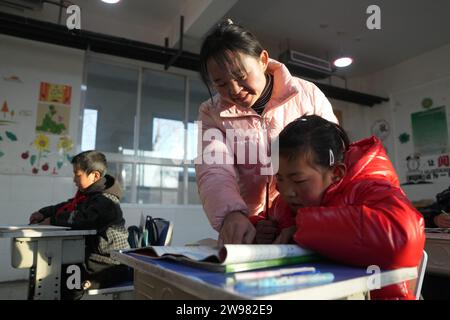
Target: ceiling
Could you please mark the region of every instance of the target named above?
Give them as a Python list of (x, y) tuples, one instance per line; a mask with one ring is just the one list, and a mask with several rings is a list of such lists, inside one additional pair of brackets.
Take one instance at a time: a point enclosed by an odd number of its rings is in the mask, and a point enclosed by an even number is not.
[[(180, 15), (184, 15), (184, 50), (198, 53), (202, 37), (223, 17), (229, 17), (251, 30), (268, 50), (272, 57), (277, 58), (280, 53), (288, 48), (325, 59), (330, 60), (342, 52), (354, 56), (355, 64), (339, 74), (348, 77), (361, 76), (375, 72), (396, 64), (423, 53), (450, 43), (450, 0), (377, 0), (240, 0), (122, 0), (119, 4), (109, 5), (97, 0), (71, 0), (81, 7), (81, 28), (87, 30), (164, 46), (164, 39), (168, 36), (170, 47), (178, 48)], [(0, 0), (0, 11), (22, 15), (54, 23), (58, 22), (59, 10), (57, 6), (45, 2), (42, 10), (32, 10), (19, 11), (2, 5)], [(381, 30), (369, 30), (366, 25), (366, 21), (370, 15), (366, 13), (367, 6), (375, 3), (381, 8)], [(65, 23), (67, 15), (63, 12), (61, 23)]]

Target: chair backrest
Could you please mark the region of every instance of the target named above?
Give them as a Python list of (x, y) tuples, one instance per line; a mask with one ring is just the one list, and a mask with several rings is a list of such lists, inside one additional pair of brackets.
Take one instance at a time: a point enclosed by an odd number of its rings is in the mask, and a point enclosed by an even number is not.
[(418, 266), (418, 277), (416, 280), (416, 284), (414, 292), (416, 299), (417, 300), (421, 299), (420, 298), (422, 286), (425, 274), (428, 257), (428, 256), (424, 249), (422, 258), (420, 263)]

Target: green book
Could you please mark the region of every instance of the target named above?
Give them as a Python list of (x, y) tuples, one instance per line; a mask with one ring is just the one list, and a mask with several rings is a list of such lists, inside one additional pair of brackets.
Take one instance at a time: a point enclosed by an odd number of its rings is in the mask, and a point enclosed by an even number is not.
[(318, 258), (316, 254), (297, 245), (226, 245), (221, 248), (209, 246), (153, 246), (127, 251), (133, 255), (143, 255), (157, 259), (167, 259), (180, 262), (192, 266), (218, 272), (227, 273), (244, 271), (303, 263), (312, 261)]

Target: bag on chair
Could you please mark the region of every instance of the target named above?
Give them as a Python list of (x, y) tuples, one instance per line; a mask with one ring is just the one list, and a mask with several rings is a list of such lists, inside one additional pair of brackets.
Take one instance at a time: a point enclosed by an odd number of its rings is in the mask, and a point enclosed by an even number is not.
[(139, 248), (154, 245), (164, 245), (160, 243), (160, 231), (158, 226), (160, 221), (167, 221), (160, 218), (154, 218), (148, 214), (145, 219), (145, 223), (143, 228), (138, 227), (136, 226), (132, 226), (128, 227), (128, 234), (129, 232), (128, 241), (131, 248)]

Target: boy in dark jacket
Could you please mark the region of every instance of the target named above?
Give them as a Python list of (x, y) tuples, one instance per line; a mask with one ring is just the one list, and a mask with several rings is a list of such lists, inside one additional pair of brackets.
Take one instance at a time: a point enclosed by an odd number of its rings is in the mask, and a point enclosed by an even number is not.
[[(53, 206), (44, 207), (30, 216), (30, 224), (37, 223), (71, 227), (73, 229), (96, 229), (97, 235), (86, 237), (86, 257), (85, 264), (82, 268), (83, 289), (108, 287), (120, 282), (130, 279), (130, 272), (126, 266), (121, 265), (110, 257), (110, 250), (129, 249), (128, 234), (119, 201), (122, 195), (122, 191), (116, 180), (111, 176), (106, 174), (107, 164), (105, 156), (101, 153), (96, 151), (85, 151), (75, 156), (72, 160), (74, 180), (78, 190), (74, 198)], [(69, 292), (63, 278), (67, 275), (63, 266), (62, 275), (62, 298), (81, 298), (80, 293)]]

